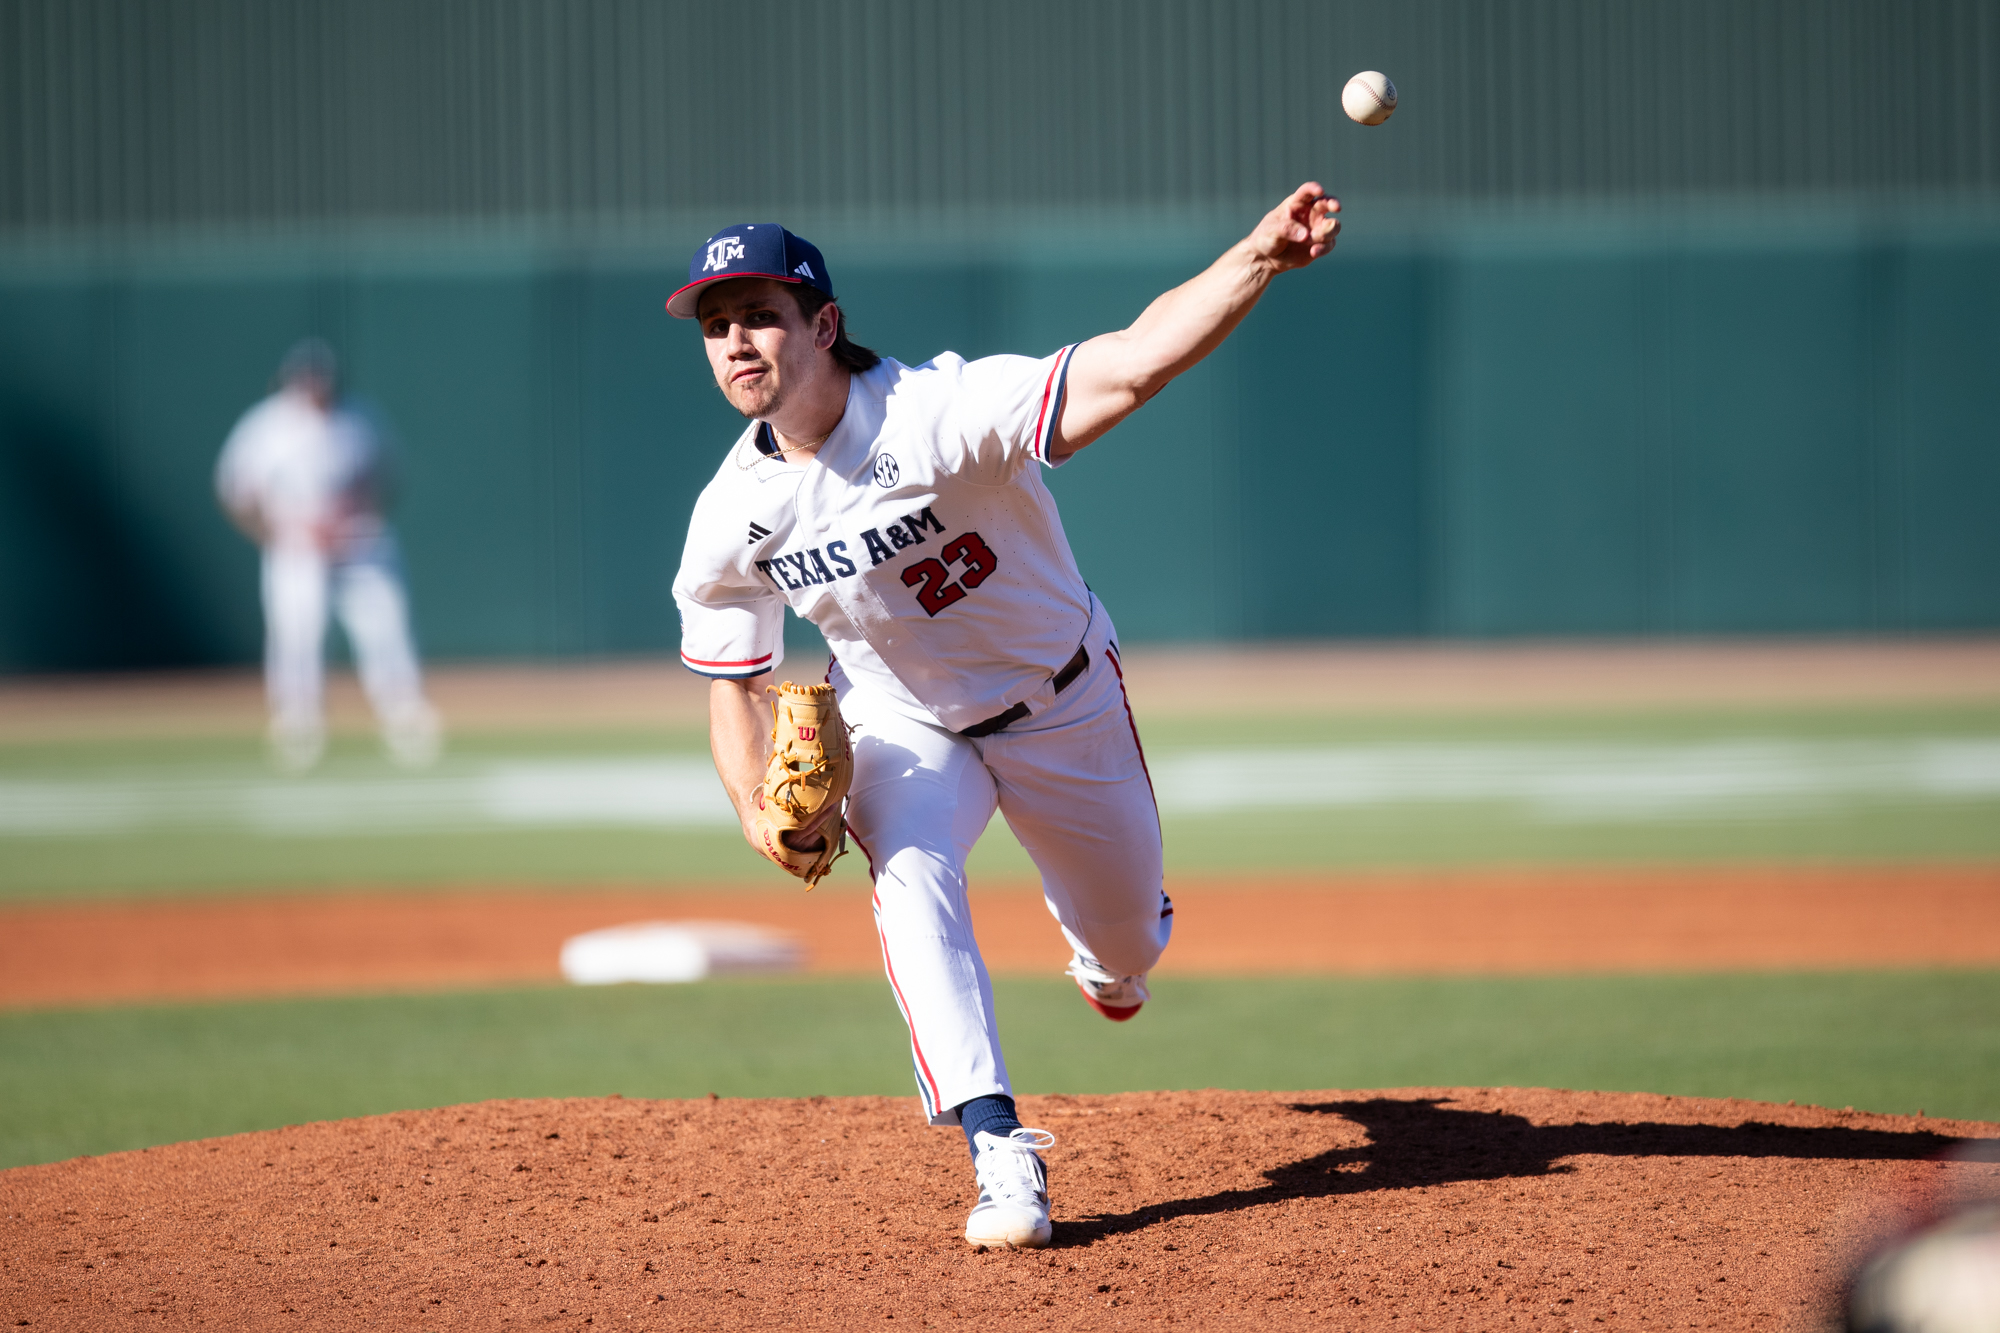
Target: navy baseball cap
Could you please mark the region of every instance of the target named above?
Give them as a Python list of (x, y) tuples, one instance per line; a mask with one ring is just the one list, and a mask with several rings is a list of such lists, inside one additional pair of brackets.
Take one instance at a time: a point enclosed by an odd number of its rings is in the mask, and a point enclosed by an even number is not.
[(689, 282), (671, 295), (665, 308), (675, 318), (695, 318), (700, 289), (709, 283), (743, 277), (760, 277), (812, 286), (833, 300), (833, 293), (822, 255), (816, 247), (775, 223), (737, 225), (714, 234), (690, 259)]

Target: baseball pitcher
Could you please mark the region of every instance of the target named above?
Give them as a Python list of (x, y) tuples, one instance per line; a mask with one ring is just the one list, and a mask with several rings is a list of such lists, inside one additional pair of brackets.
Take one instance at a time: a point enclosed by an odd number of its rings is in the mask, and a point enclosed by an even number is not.
[[(749, 423), (696, 503), (675, 590), (686, 666), (710, 678), (711, 745), (751, 846), (811, 885), (850, 839), (868, 861), (886, 975), (908, 1026), (917, 1087), (931, 1124), (962, 1126), (973, 1154), (979, 1196), (964, 1233), (973, 1245), (1042, 1246), (1051, 1240), (1045, 1151), (1054, 1138), (1019, 1124), (997, 1035), (992, 989), (969, 923), (965, 860), (997, 808), (1035, 862), (1085, 1002), (1112, 1021), (1130, 1020), (1149, 998), (1146, 980), (1169, 941), (1174, 910), (1163, 889), (1160, 827), (1110, 615), (1083, 581), (1040, 469), (1062, 466), (1216, 348), (1278, 276), (1332, 250), (1339, 205), (1311, 182), (1292, 193), (1204, 272), (1154, 300), (1131, 326), (1042, 356), (938, 357), (913, 367), (851, 342), (820, 251), (771, 222), (724, 228), (700, 247), (668, 313), (697, 321), (718, 388)], [(786, 606), (819, 628), (834, 652), (825, 681), (776, 687)]]

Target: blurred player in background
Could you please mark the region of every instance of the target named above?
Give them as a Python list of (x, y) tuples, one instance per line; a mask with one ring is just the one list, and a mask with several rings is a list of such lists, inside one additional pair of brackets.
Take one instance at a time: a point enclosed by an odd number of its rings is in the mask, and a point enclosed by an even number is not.
[(405, 766), (423, 766), (435, 760), (440, 746), (440, 721), (422, 692), (421, 669), (412, 643), (394, 536), (383, 515), (383, 457), (377, 435), (363, 416), (336, 401), (336, 360), (329, 345), (311, 338), (294, 346), (279, 366), (279, 390), (250, 409), (230, 434), (217, 465), (216, 486), (222, 505), (235, 524), (262, 547), (261, 591), (266, 631), (265, 667), (272, 753), (281, 767), (298, 773), (316, 765), (324, 749), (323, 646), (330, 600), (349, 636), (362, 682), (391, 756)]

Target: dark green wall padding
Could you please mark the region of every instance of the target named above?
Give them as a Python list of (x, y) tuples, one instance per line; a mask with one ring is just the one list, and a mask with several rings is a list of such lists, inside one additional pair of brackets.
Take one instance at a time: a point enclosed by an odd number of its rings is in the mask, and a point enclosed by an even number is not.
[[(1621, 220), (1570, 214), (1375, 226), (1360, 212), (1332, 260), (1282, 280), (1225, 348), (1051, 480), (1082, 567), (1133, 642), (1361, 636), (1953, 631), (2000, 628), (2000, 225), (1891, 220), (1857, 210), (1850, 220)], [(13, 258), (0, 268), (0, 670), (41, 671), (252, 661), (259, 647), (253, 552), (217, 515), (209, 490), (213, 456), (293, 338), (322, 331), (396, 432), (402, 479), (399, 515), (422, 641), (434, 657), (553, 657), (671, 651), (678, 631), (668, 590), (693, 499), (739, 425), (711, 386), (692, 328), (662, 314), (694, 234), (640, 256), (532, 245), (325, 247), (110, 260)], [(1199, 269), (1230, 237), (1190, 229), (1138, 243), (1079, 233), (900, 250), (895, 237), (822, 234), (857, 337), (909, 362), (940, 351), (1037, 353), (1129, 322), (1153, 295)]]

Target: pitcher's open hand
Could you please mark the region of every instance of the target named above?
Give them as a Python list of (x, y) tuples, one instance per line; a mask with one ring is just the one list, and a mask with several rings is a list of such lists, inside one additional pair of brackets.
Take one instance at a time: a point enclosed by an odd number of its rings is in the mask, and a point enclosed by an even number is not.
[(1253, 250), (1275, 273), (1302, 267), (1332, 250), (1340, 227), (1338, 200), (1326, 195), (1318, 182), (1307, 182), (1265, 216), (1246, 239)]

